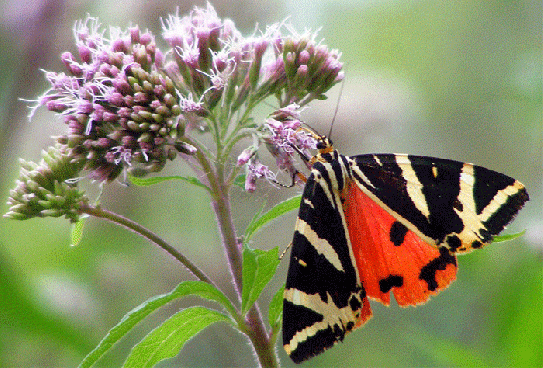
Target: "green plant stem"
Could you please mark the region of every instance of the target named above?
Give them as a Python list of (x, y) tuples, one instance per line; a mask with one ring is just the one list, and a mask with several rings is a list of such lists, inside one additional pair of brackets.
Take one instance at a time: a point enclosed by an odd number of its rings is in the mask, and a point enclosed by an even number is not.
[[(219, 229), (222, 236), (223, 243), (238, 296), (241, 300), (242, 278), (242, 255), (241, 244), (237, 238), (231, 215), (230, 204), (228, 189), (229, 185), (223, 182), (218, 185), (219, 191), (212, 202), (212, 206), (217, 218)], [(274, 348), (266, 330), (261, 313), (255, 304), (249, 311), (246, 317), (247, 329), (245, 332), (250, 339), (262, 367), (277, 367), (277, 358)], [(225, 178), (221, 174), (220, 178)], [(219, 167), (217, 170), (221, 171)]]
[(248, 335), (252, 342), (256, 353), (259, 359), (260, 365), (263, 367), (268, 367), (273, 368), (278, 367), (277, 356), (274, 348), (275, 340), (270, 339), (269, 335), (266, 330), (263, 322), (261, 313), (256, 303), (249, 311), (247, 315), (247, 324), (251, 327), (248, 332)]
[(129, 219), (110, 211), (88, 205), (82, 205), (82, 212), (93, 216), (99, 218), (105, 219), (122, 226), (146, 238), (167, 252), (182, 264), (198, 279), (215, 286), (211, 279), (208, 278), (200, 269), (184, 256), (176, 249), (153, 232), (137, 223)]
[[(218, 160), (214, 169), (212, 166), (200, 145), (185, 136), (184, 141), (196, 147), (196, 157), (209, 184), (209, 192), (211, 195), (211, 204), (216, 217), (219, 230), (221, 234), (224, 248), (238, 297), (241, 301), (242, 277), (243, 259), (241, 249), (241, 244), (238, 240), (230, 208), (230, 200), (229, 191), (231, 178), (225, 181), (224, 168), (224, 162)], [(248, 336), (258, 357), (259, 362), (262, 367), (277, 367), (277, 356), (265, 327), (260, 311), (255, 305), (248, 312), (246, 318), (246, 327), (243, 332)]]
[[(242, 281), (242, 267), (243, 265), (241, 244), (238, 240), (232, 219), (231, 214), (229, 194), (230, 182), (225, 180), (224, 169), (224, 163), (220, 160), (218, 160), (214, 169), (211, 164), (200, 145), (184, 136), (184, 141), (196, 147), (196, 151), (195, 155), (208, 182), (211, 196), (212, 207), (216, 215), (217, 220), (220, 233), (222, 237), (223, 245), (229, 264), (230, 269), (238, 297), (241, 301)], [(266, 330), (261, 313), (256, 305), (251, 308), (247, 314), (244, 332), (250, 339), (256, 354), (262, 367), (277, 367), (277, 357), (272, 343)]]

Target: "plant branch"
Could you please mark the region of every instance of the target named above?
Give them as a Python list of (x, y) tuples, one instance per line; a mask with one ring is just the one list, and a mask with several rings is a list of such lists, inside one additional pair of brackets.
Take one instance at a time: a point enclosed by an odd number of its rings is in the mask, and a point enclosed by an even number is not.
[[(219, 182), (217, 187), (220, 191), (212, 202), (212, 206), (217, 218), (219, 229), (222, 236), (223, 244), (236, 290), (239, 298), (241, 299), (242, 283), (242, 271), (243, 261), (242, 256), (241, 243), (238, 241), (231, 215), (229, 195), (229, 183)], [(266, 367), (277, 367), (277, 357), (268, 335), (260, 312), (256, 304), (249, 311), (246, 317), (247, 327), (246, 334), (250, 339), (257, 355), (261, 366)], [(221, 171), (222, 166), (220, 164), (216, 171)]]
[(214, 286), (216, 285), (195, 265), (176, 249), (150, 230), (135, 222), (127, 218), (107, 210), (85, 204), (81, 207), (82, 212), (93, 216), (99, 218), (105, 219), (114, 223), (122, 226), (140, 235), (154, 243), (172, 256), (182, 264), (198, 279)]

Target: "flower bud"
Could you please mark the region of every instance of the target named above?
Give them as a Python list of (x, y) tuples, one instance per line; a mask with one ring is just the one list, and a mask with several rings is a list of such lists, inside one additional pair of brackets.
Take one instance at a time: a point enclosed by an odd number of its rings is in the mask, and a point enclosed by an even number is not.
[[(64, 216), (74, 222), (78, 220), (80, 205), (89, 201), (77, 188), (64, 183), (67, 179), (72, 178), (82, 169), (81, 163), (70, 163), (70, 157), (66, 155), (66, 151), (59, 145), (42, 152), (42, 161), (38, 164), (23, 161), (18, 181), (15, 190), (11, 190), (8, 202), (11, 207), (4, 217), (20, 220), (28, 219), (34, 217), (55, 217)], [(32, 167), (32, 172), (25, 169)]]

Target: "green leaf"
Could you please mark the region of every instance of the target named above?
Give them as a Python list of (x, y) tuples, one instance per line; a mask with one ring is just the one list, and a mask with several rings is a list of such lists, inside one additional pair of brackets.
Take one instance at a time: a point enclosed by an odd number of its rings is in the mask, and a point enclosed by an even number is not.
[(277, 247), (267, 251), (245, 247), (243, 251), (243, 267), (242, 274), (243, 278), (242, 295), (242, 313), (245, 314), (257, 300), (264, 288), (269, 282), (274, 275), (280, 261), (278, 257), (279, 248)]
[(219, 312), (198, 306), (182, 310), (171, 317), (158, 327), (151, 332), (138, 344), (133, 348), (123, 367), (129, 368), (152, 367), (162, 360), (174, 357), (178, 354), (186, 342), (205, 328), (214, 323), (222, 321), (232, 323), (231, 319)]
[(148, 186), (157, 184), (169, 180), (181, 180), (193, 185), (203, 188), (207, 190), (208, 188), (207, 186), (200, 182), (197, 178), (193, 177), (174, 176), (152, 177), (144, 177), (146, 178), (131, 176), (129, 175), (128, 177), (131, 183), (137, 186)]
[(272, 328), (272, 332), (276, 332), (279, 328), (280, 323), (282, 318), (283, 308), (283, 297), (285, 286), (283, 285), (276, 293), (273, 297), (270, 303), (268, 313), (268, 317), (269, 323)]
[(245, 190), (245, 185), (246, 175), (244, 174), (240, 175), (238, 175), (234, 180), (233, 184)]
[(251, 222), (248, 226), (245, 232), (244, 240), (246, 242), (260, 229), (266, 224), (276, 218), (286, 213), (299, 208), (300, 204), (301, 196), (296, 196), (280, 203), (275, 206), (270, 210), (262, 215), (259, 213), (253, 218)]
[(258, 267), (257, 258), (255, 251), (247, 247), (245, 247), (243, 251), (242, 281), (242, 314), (245, 314), (249, 301), (255, 281)]
[(83, 236), (83, 230), (85, 221), (87, 216), (80, 216), (79, 221), (75, 222), (77, 223), (72, 224), (71, 233), (71, 246), (77, 246), (80, 242)]
[(507, 241), (515, 239), (524, 235), (526, 231), (527, 230), (523, 230), (523, 231), (513, 234), (509, 234), (500, 236), (494, 236), (492, 242), (494, 243)]
[(110, 330), (94, 350), (88, 354), (78, 367), (89, 367), (96, 363), (98, 359), (106, 353), (110, 349), (136, 325), (146, 317), (161, 307), (176, 299), (190, 295), (196, 295), (219, 303), (232, 315), (236, 315), (237, 312), (227, 297), (219, 290), (212, 285), (201, 281), (186, 281), (181, 283), (173, 290), (170, 293), (159, 295), (149, 299), (126, 314), (119, 323)]

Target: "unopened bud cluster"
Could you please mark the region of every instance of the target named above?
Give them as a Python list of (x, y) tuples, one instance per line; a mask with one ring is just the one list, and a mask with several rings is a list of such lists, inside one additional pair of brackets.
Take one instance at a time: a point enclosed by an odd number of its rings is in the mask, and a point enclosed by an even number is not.
[(19, 177), (16, 183), (16, 187), (10, 191), (8, 202), (10, 209), (4, 216), (13, 219), (22, 220), (34, 217), (57, 217), (64, 216), (72, 222), (76, 222), (80, 216), (79, 207), (89, 201), (70, 179), (77, 175), (81, 167), (71, 162), (71, 158), (65, 154), (61, 146), (57, 146), (48, 148), (48, 151), (42, 151), (42, 161), (38, 164), (20, 159), (21, 167)]
[(327, 46), (317, 44), (314, 39), (315, 35), (307, 33), (303, 35), (296, 35), (276, 38), (274, 42), (275, 62), (268, 66), (268, 71), (270, 87), (274, 92), (281, 94), (283, 103), (281, 107), (294, 103), (303, 106), (314, 99), (325, 99), (325, 93), (334, 85), (343, 79), (342, 64), (339, 60), (341, 54), (336, 50), (329, 50)]

